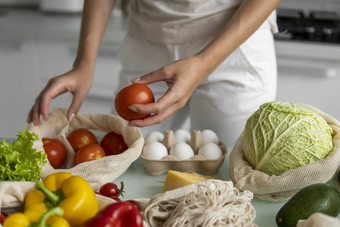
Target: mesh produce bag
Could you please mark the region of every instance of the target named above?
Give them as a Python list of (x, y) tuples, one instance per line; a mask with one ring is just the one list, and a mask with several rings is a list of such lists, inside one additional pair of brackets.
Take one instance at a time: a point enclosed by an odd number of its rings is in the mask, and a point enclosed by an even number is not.
[(316, 112), (325, 119), (328, 124), (333, 130), (333, 134), (332, 138), (333, 142), (333, 149), (325, 159), (317, 161), (313, 163), (293, 169), (287, 171), (278, 176), (274, 175), (270, 176), (260, 171), (254, 170), (245, 157), (242, 146), (243, 134), (240, 135), (230, 155), (230, 174), (231, 178), (234, 182), (236, 187), (241, 190), (248, 190), (254, 193), (254, 196), (263, 200), (276, 201), (283, 201), (289, 199), (299, 190), (309, 185), (317, 183), (325, 183), (331, 179), (339, 166), (340, 162), (340, 123), (335, 119), (329, 115), (311, 106), (305, 105), (307, 107)]
[[(49, 175), (58, 172), (67, 172), (81, 177), (88, 181), (94, 190), (98, 191), (103, 183), (111, 182), (125, 172), (130, 165), (140, 156), (144, 142), (143, 136), (141, 132), (138, 128), (128, 126), (128, 122), (119, 117), (114, 115), (94, 114), (90, 114), (78, 113), (70, 123), (67, 119), (67, 109), (55, 108), (47, 121), (41, 121), (41, 124), (36, 126), (32, 124), (28, 125), (28, 130), (34, 132), (39, 136), (39, 140), (35, 141), (33, 147), (38, 150), (43, 151), (43, 144), (41, 139), (45, 137), (53, 138), (57, 138), (65, 145), (67, 152), (67, 163), (60, 169), (54, 169), (48, 162), (42, 169), (42, 180)], [(74, 152), (71, 146), (68, 142), (66, 138), (69, 132), (77, 128), (86, 128), (92, 131), (100, 143), (102, 137), (107, 133), (111, 131), (122, 134), (127, 145), (128, 149), (122, 153), (117, 155), (111, 155), (88, 162), (81, 163), (73, 167), (73, 160)], [(35, 182), (2, 181), (0, 184), (0, 203), (1, 209), (13, 209), (17, 211), (19, 206), (24, 202), (25, 194), (35, 187)]]

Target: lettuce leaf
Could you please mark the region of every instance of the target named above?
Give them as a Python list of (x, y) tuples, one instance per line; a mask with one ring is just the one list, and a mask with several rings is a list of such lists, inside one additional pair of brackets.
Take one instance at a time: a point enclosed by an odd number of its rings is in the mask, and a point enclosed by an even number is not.
[(34, 141), (39, 139), (38, 135), (25, 129), (17, 134), (17, 138), (11, 145), (4, 140), (0, 142), (0, 181), (39, 181), (42, 173), (42, 166), (46, 165), (47, 161), (47, 154), (43, 151), (37, 151), (33, 146)]

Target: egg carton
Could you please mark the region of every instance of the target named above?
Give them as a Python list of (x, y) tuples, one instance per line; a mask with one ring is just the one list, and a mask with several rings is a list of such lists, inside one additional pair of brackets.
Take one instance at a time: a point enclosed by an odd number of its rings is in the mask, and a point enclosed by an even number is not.
[[(143, 163), (149, 174), (154, 175), (160, 175), (169, 171), (170, 170), (174, 170), (184, 172), (198, 172), (206, 174), (216, 174), (223, 163), (227, 153), (227, 149), (224, 143), (218, 140), (218, 145), (222, 151), (222, 155), (218, 159), (212, 160), (208, 159), (204, 156), (198, 153), (199, 149), (203, 144), (202, 132), (199, 130), (195, 130), (191, 132), (191, 137), (186, 143), (191, 147), (194, 152), (194, 156), (192, 158), (184, 160), (180, 160), (170, 153), (171, 148), (177, 143), (174, 132), (172, 130), (168, 130), (164, 132), (164, 138), (160, 141), (167, 149), (168, 155), (167, 155), (161, 159), (151, 159), (144, 156), (142, 151), (141, 158)], [(145, 147), (147, 144), (144, 144)]]

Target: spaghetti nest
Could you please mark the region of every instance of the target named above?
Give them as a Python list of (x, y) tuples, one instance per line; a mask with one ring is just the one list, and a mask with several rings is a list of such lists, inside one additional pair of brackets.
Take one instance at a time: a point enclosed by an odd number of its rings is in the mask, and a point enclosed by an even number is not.
[(147, 216), (150, 210), (153, 216), (150, 225), (153, 226), (172, 226), (193, 226), (197, 227), (212, 226), (257, 226), (252, 222), (255, 218), (255, 210), (250, 202), (253, 197), (252, 193), (248, 191), (240, 192), (233, 185), (231, 181), (210, 180), (196, 184), (191, 185), (164, 193), (158, 196), (163, 196), (163, 198), (157, 198), (151, 203), (152, 207), (147, 208)]

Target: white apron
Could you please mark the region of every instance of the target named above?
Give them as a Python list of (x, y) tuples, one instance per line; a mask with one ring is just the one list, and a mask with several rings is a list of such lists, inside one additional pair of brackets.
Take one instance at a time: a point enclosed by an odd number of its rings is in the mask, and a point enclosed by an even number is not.
[[(210, 129), (215, 131), (223, 142), (231, 147), (242, 131), (245, 123), (249, 116), (263, 103), (275, 99), (276, 89), (276, 60), (272, 33), (277, 31), (274, 12), (253, 35), (232, 54), (211, 74), (202, 82), (193, 94), (185, 107), (178, 111), (172, 116), (160, 124), (147, 127), (141, 129), (145, 136), (152, 131), (175, 130), (181, 128), (188, 130), (199, 130)], [(136, 0), (131, 3), (128, 32), (121, 45), (120, 54), (122, 65), (120, 76), (119, 89), (130, 84), (132, 79), (158, 69), (179, 59), (194, 55), (207, 45), (223, 28), (226, 22), (236, 10), (241, 0)], [(163, 95), (167, 88), (166, 83), (160, 82), (150, 85), (157, 99)]]

